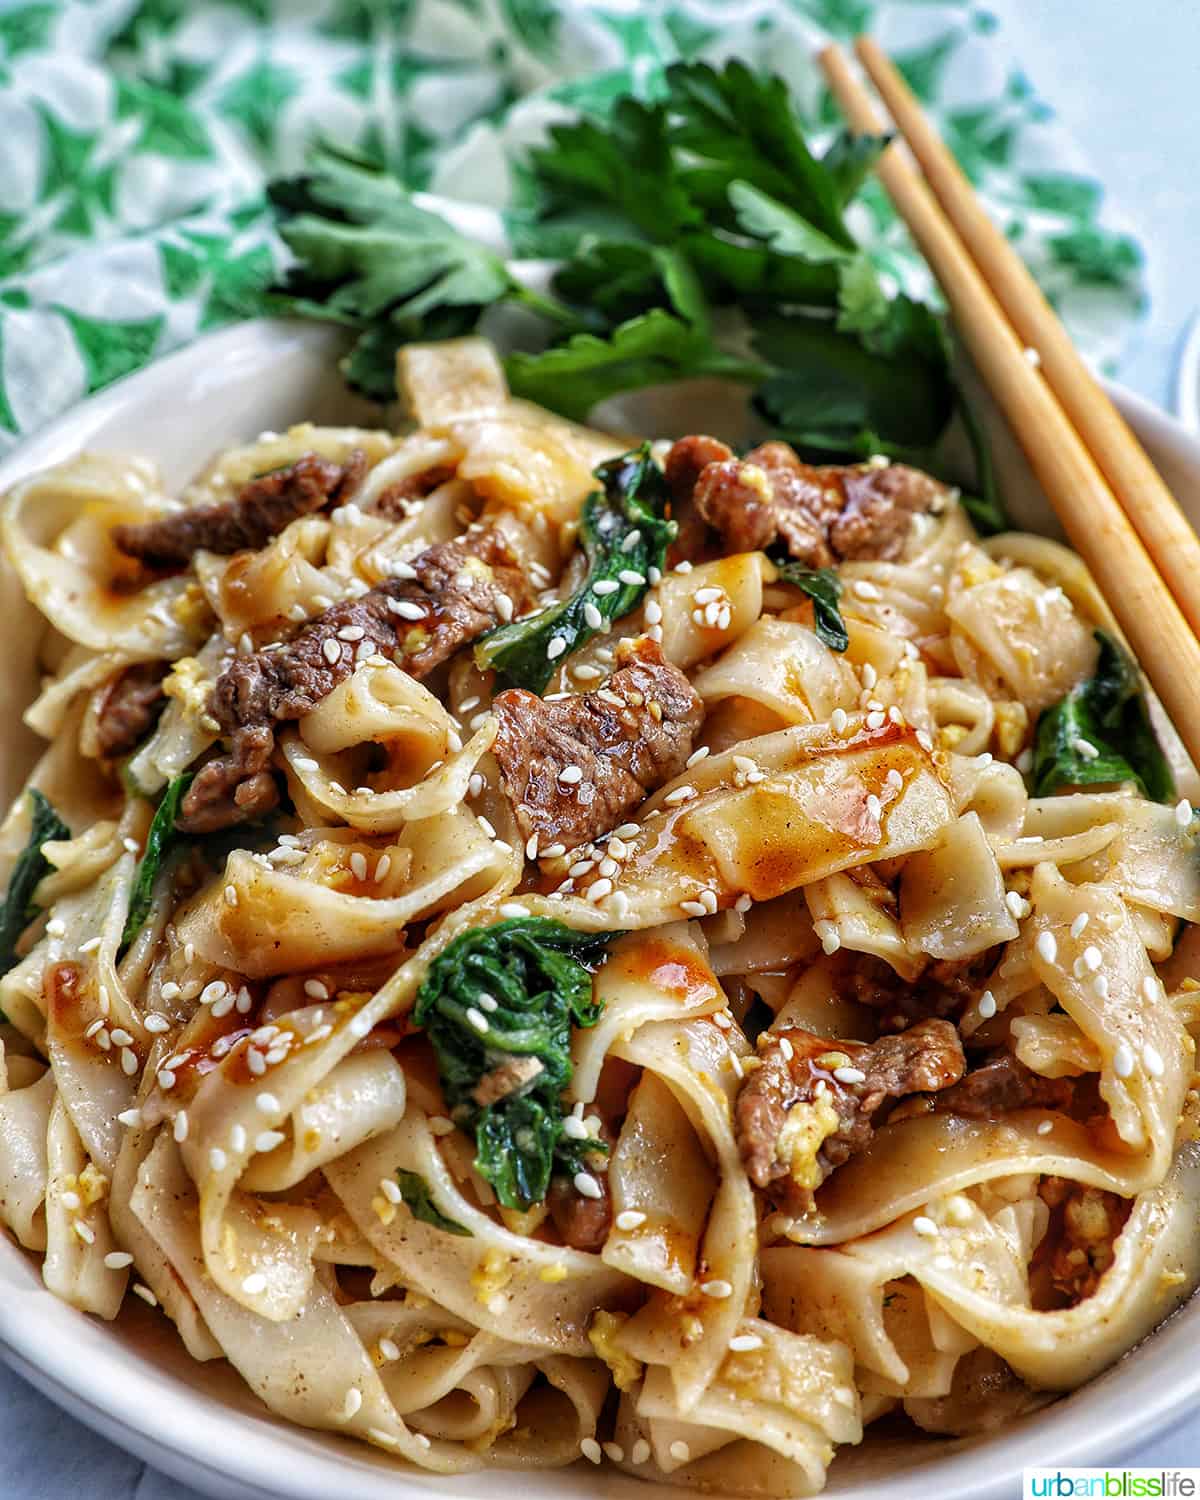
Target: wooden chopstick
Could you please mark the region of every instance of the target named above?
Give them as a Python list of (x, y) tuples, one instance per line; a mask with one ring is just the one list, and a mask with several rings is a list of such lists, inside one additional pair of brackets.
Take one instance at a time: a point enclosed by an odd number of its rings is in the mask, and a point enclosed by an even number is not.
[[(881, 155), (876, 170), (939, 283), (954, 318), (956, 328), (983, 379), (1014, 432), (1076, 551), (1087, 565), (1194, 761), (1200, 766), (1200, 644), (1107, 481), (1049, 387), (1024, 356), (1024, 344), (1006, 318), (991, 290), (925, 183), (894, 142)], [(843, 53), (833, 45), (820, 54), (821, 65), (847, 120), (858, 133), (879, 133), (885, 128), (863, 87), (852, 74)]]
[(959, 165), (921, 108), (896, 67), (872, 38), (860, 37), (855, 50), (920, 166), (925, 178), (1018, 335), (1038, 356), (1041, 370), (1142, 539), (1194, 632), (1200, 633), (1200, 541), (1143, 448), (1091, 372), (1019, 255), (987, 214)]

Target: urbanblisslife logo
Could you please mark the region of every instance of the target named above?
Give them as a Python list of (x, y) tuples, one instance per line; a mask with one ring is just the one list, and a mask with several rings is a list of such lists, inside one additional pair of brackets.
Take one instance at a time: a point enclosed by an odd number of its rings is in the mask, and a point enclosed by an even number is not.
[(1200, 1497), (1200, 1468), (1037, 1468), (1024, 1470), (1023, 1500), (1106, 1500), (1134, 1500), (1138, 1496), (1170, 1500), (1174, 1497)]

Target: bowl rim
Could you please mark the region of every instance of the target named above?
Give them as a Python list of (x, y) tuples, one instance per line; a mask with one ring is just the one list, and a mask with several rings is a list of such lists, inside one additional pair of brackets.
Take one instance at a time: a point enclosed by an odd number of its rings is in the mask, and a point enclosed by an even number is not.
[[(49, 1397), (102, 1435), (181, 1479), (224, 1495), (286, 1495), (289, 1500), (328, 1500), (352, 1482), (356, 1500), (413, 1494), (455, 1496), (455, 1479), (402, 1468), (393, 1459), (342, 1439), (234, 1410), (209, 1392), (144, 1359), (128, 1338), (60, 1301), (41, 1286), (27, 1254), (6, 1235), (0, 1235), (0, 1357)], [(1063, 1400), (981, 1444), (959, 1445), (920, 1464), (911, 1474), (934, 1479), (944, 1500), (998, 1500), (1011, 1493), (1021, 1469), (1051, 1462), (1062, 1467), (1115, 1459), (1180, 1424), (1200, 1399), (1200, 1362), (1164, 1351), (1160, 1362), (1170, 1365), (1170, 1379), (1157, 1378), (1153, 1367), (1132, 1375), (1137, 1397), (1131, 1401), (1121, 1363)], [(222, 371), (246, 361), (303, 352), (328, 360), (344, 335), (336, 326), (257, 318), (209, 334), (90, 396), (18, 445), (0, 463), (0, 493), (21, 478), (85, 448), (120, 412), (148, 423), (165, 389), (207, 367), (215, 372), (211, 388), (220, 387)], [(1200, 477), (1200, 442), (1178, 419), (1116, 383), (1105, 382), (1120, 411), (1149, 446)], [(589, 1480), (564, 1486), (558, 1471), (519, 1475), (528, 1495), (649, 1495), (643, 1482), (609, 1474), (602, 1489)], [(1192, 1300), (1152, 1333), (1140, 1348), (1161, 1340), (1181, 1342), (1181, 1323), (1200, 1316), (1200, 1301)], [(855, 1496), (895, 1500), (894, 1479), (852, 1483)], [(493, 1487), (500, 1473), (484, 1470)]]

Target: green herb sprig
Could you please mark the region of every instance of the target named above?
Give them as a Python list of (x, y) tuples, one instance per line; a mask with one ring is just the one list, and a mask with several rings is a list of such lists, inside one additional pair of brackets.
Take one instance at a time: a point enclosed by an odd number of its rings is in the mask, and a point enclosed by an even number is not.
[[(447, 1105), (455, 1122), (476, 1135), (476, 1167), (504, 1206), (522, 1211), (544, 1200), (553, 1170), (577, 1172), (586, 1153), (605, 1149), (601, 1142), (572, 1140), (565, 1136), (562, 1094), (571, 1077), (570, 1040), (572, 1026), (590, 1027), (598, 1021), (603, 1007), (592, 999), (591, 971), (599, 964), (614, 933), (579, 933), (550, 918), (516, 918), (461, 934), (434, 960), (418, 993), (412, 1017), (426, 1032), (433, 1047)], [(517, 1058), (535, 1059), (540, 1066), (522, 1085), (482, 1106), (475, 1095), (482, 1079)]]
[(676, 523), (663, 517), (668, 496), (663, 475), (652, 460), (649, 443), (604, 464), (595, 471), (602, 488), (587, 497), (581, 517), (580, 539), (589, 566), (585, 581), (568, 598), (529, 617), (511, 622), (482, 637), (473, 650), (480, 669), (495, 668), (501, 686), (518, 686), (540, 693), (553, 675), (556, 662), (637, 606), (663, 563), (667, 546), (676, 533)]
[(121, 943), (122, 952), (129, 947), (146, 921), (152, 906), (154, 884), (166, 861), (182, 837), (175, 825), (183, 799), (192, 782), (194, 773), (184, 772), (171, 780), (164, 790), (152, 820), (143, 854), (136, 869), (127, 916)]
[(1094, 675), (1071, 690), (1063, 699), (1040, 714), (1036, 726), (1032, 778), (1035, 795), (1043, 796), (1062, 788), (1134, 781), (1146, 796), (1160, 802), (1172, 802), (1175, 794), (1173, 777), (1150, 720), (1138, 668), (1125, 650), (1104, 631), (1096, 630), (1099, 655)]
[(31, 811), (31, 825), (27, 842), (14, 864), (3, 903), (0, 907), (0, 974), (7, 973), (19, 960), (16, 948), (21, 935), (41, 910), (33, 898), (36, 887), (52, 867), (42, 848), (48, 842), (70, 839), (70, 831), (43, 793), (34, 787), (28, 793)]

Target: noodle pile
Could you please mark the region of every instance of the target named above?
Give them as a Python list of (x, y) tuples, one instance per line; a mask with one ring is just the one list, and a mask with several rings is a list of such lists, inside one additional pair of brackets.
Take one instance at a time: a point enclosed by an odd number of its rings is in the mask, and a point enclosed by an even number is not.
[[(1200, 1276), (1193, 1067), (1200, 989), (1190, 978), (1200, 874), (1192, 820), (1124, 785), (1032, 797), (1027, 773), (1036, 718), (1092, 673), (1108, 613), (1074, 554), (1032, 535), (978, 539), (957, 502), (915, 520), (902, 558), (841, 564), (844, 653), (821, 640), (807, 604), (762, 551), (665, 569), (632, 612), (556, 662), (547, 695), (602, 689), (625, 638), (656, 640), (702, 700), (701, 752), (588, 858), (529, 850), (497, 778), (494, 678), (466, 649), (422, 682), (372, 651), (304, 717), (280, 726), (273, 763), (287, 796), (272, 818), (178, 847), (154, 878), (141, 926), (128, 935), (135, 882), (162, 791), (219, 745), (211, 689), (228, 664), (386, 579), (397, 564), (482, 522), (499, 528), (547, 603), (577, 586), (576, 531), (595, 467), (628, 445), (511, 400), (475, 350), (432, 346), (408, 352), (409, 435), (303, 426), (225, 452), (177, 502), (164, 495), (151, 463), (87, 454), (18, 485), (4, 505), (3, 546), (45, 622), (39, 648), (46, 681), (25, 720), (49, 744), (29, 779), (66, 827), (47, 842), (24, 936), (0, 985), (0, 1221), (42, 1261), (46, 1286), (80, 1309), (111, 1320), (131, 1290), (162, 1308), (195, 1360), (228, 1359), (273, 1412), (302, 1425), (348, 1433), (435, 1473), (608, 1461), (645, 1478), (751, 1496), (815, 1493), (837, 1449), (890, 1411), (937, 1432), (976, 1431), (1070, 1390), (1108, 1366), (1190, 1294)], [(553, 1191), (602, 1180), (613, 1216), (597, 1249), (571, 1248), (545, 1203), (506, 1207), (483, 1172), (414, 1006), (436, 959), (465, 933), (531, 916), (600, 936), (587, 1025), (572, 1024), (564, 1130), (578, 1166)], [(938, 974), (978, 972), (953, 1020), (972, 1057), (1003, 1049), (1071, 1102), (971, 1114), (902, 1105), (798, 1207), (752, 1185), (737, 1138), (737, 1097), (782, 1029), (871, 1044), (888, 1016), (854, 985), (867, 974), (905, 1004)], [(314, 453), (342, 464), (358, 449), (368, 468), (349, 502), (296, 520), (256, 552), (196, 554), (187, 570), (132, 583), (111, 528), (230, 498), (251, 479)], [(96, 749), (105, 696), (117, 673), (148, 660), (169, 663), (162, 716), (119, 770)], [(446, 477), (395, 515), (371, 509), (379, 494), (431, 470)], [(33, 802), (22, 792), (2, 831), (9, 865), (28, 843)]]

